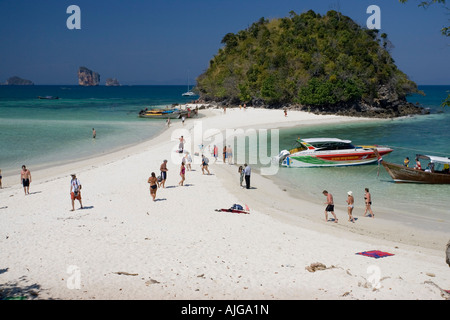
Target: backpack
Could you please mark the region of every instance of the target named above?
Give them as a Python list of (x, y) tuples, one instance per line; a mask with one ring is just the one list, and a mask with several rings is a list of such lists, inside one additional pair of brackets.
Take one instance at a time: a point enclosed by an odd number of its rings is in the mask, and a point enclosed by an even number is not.
[(233, 207), (232, 205), (231, 209), (236, 210), (243, 210), (243, 207), (241, 205), (237, 204), (233, 204)]

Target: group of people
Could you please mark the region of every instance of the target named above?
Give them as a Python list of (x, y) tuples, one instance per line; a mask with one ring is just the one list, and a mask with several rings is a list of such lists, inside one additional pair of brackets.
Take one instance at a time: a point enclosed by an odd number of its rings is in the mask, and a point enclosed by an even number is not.
[[(328, 214), (329, 212), (333, 215), (335, 224), (338, 220), (334, 211), (334, 200), (332, 194), (325, 190), (322, 193), (327, 199), (325, 203), (327, 205), (325, 209), (325, 221), (328, 222)], [(347, 194), (347, 201), (346, 199), (347, 204), (348, 220), (350, 222), (354, 222), (353, 212), (354, 206), (354, 197), (352, 191), (348, 191)], [(373, 219), (374, 218), (374, 214), (371, 207), (372, 203), (372, 199), (369, 190), (369, 188), (365, 188), (365, 197), (364, 195), (365, 208), (364, 217), (369, 213)]]
[[(233, 164), (233, 154), (232, 150), (231, 145), (229, 145), (223, 147), (222, 156), (223, 163)], [(214, 158), (215, 163), (217, 161), (219, 152), (218, 149), (217, 145), (214, 145), (211, 154)]]
[[(153, 201), (156, 201), (156, 193), (158, 188), (165, 188), (165, 183), (167, 179), (167, 174), (168, 170), (167, 165), (168, 160), (164, 160), (160, 167), (160, 174), (157, 178), (155, 172), (151, 172), (151, 174), (147, 181), (150, 185), (150, 194), (152, 197)], [(181, 162), (179, 175), (181, 179), (178, 184), (179, 186), (183, 186), (185, 181), (186, 175), (186, 171), (191, 171), (192, 158), (190, 154), (186, 152)], [(202, 173), (205, 174), (205, 170), (209, 176), (211, 174), (208, 167), (209, 161), (207, 157), (202, 154), (202, 164), (201, 162)]]

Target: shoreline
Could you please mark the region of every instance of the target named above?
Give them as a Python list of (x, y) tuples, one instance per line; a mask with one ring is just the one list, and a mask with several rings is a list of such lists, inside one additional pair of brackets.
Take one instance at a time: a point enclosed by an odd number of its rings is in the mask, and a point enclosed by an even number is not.
[[(339, 210), (340, 221), (336, 224), (323, 222), (323, 205), (295, 198), (277, 186), (274, 181), (258, 174), (252, 174), (252, 184), (258, 189), (244, 190), (238, 186), (237, 166), (210, 164), (211, 175), (201, 175), (198, 156), (191, 167), (196, 171), (187, 172), (186, 187), (178, 187), (178, 165), (170, 159), (181, 160), (174, 152), (178, 135), (193, 130), (194, 124), (188, 119), (184, 127), (178, 122), (148, 141), (113, 153), (41, 172), (34, 172), (30, 195), (25, 196), (19, 183), (0, 191), (1, 206), (0, 212), (5, 222), (0, 228), (0, 244), (4, 250), (4, 261), (1, 268), (8, 270), (0, 275), (0, 284), (19, 283), (21, 277), (40, 285), (39, 298), (80, 299), (443, 299), (442, 292), (429, 282), (447, 289), (450, 280), (444, 258), (444, 248), (448, 239), (441, 245), (429, 246), (434, 240), (426, 232), (408, 233), (415, 229), (383, 222), (381, 218), (358, 220), (357, 224), (349, 227)], [(208, 116), (201, 118), (205, 130), (212, 128), (241, 128), (259, 125), (265, 129), (279, 128), (276, 110), (235, 110), (223, 115), (221, 110), (200, 110)], [(169, 159), (168, 188), (157, 190), (157, 202), (150, 201), (146, 180), (151, 171), (157, 172), (163, 158)], [(69, 175), (74, 172), (81, 181), (84, 209), (70, 213), (70, 200), (68, 196)], [(310, 117), (317, 119), (317, 124), (336, 121), (345, 121), (345, 117), (317, 116), (299, 112), (290, 122), (304, 121)], [(80, 267), (82, 279), (81, 288), (68, 288), (68, 265)], [(250, 215), (234, 215), (230, 213), (217, 213), (213, 209), (229, 207), (234, 203), (248, 204)], [(396, 255), (376, 260), (354, 254), (369, 249), (385, 250)], [(367, 267), (376, 264), (382, 272), (381, 288), (372, 288)], [(305, 270), (305, 266), (316, 262), (324, 263), (329, 269), (312, 273)], [(254, 115), (251, 120), (236, 116), (235, 112), (248, 112)], [(118, 275), (119, 272), (139, 275), (135, 276)], [(300, 208), (304, 216), (295, 215)], [(281, 110), (278, 119), (284, 120)]]

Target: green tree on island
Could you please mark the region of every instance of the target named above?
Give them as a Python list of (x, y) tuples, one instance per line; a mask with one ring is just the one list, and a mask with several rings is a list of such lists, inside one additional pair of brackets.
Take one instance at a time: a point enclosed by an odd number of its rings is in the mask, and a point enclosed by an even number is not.
[(262, 18), (246, 29), (235, 33), (227, 33), (222, 40), (223, 46), (209, 62), (209, 68), (197, 78), (197, 88), (203, 100), (224, 101), (232, 104), (245, 103), (278, 107), (284, 104), (297, 104), (330, 108), (337, 105), (349, 104), (374, 105), (385, 108), (389, 99), (407, 102), (405, 98), (408, 94), (419, 92), (416, 84), (397, 68), (389, 52), (391, 45), (386, 34), (379, 35), (377, 30), (370, 30), (361, 27), (351, 19), (332, 9), (323, 16), (310, 10), (299, 15), (291, 11), (288, 17), (270, 20)]

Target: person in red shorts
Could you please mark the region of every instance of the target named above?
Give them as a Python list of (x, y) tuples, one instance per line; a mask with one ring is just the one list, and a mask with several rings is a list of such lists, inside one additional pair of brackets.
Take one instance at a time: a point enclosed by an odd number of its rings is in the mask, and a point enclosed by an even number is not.
[(83, 209), (83, 207), (81, 197), (81, 186), (82, 188), (80, 181), (77, 179), (75, 174), (71, 174), (72, 179), (71, 180), (70, 193), (71, 197), (72, 209), (71, 211), (74, 211), (74, 200), (77, 199), (80, 203), (81, 209)]

